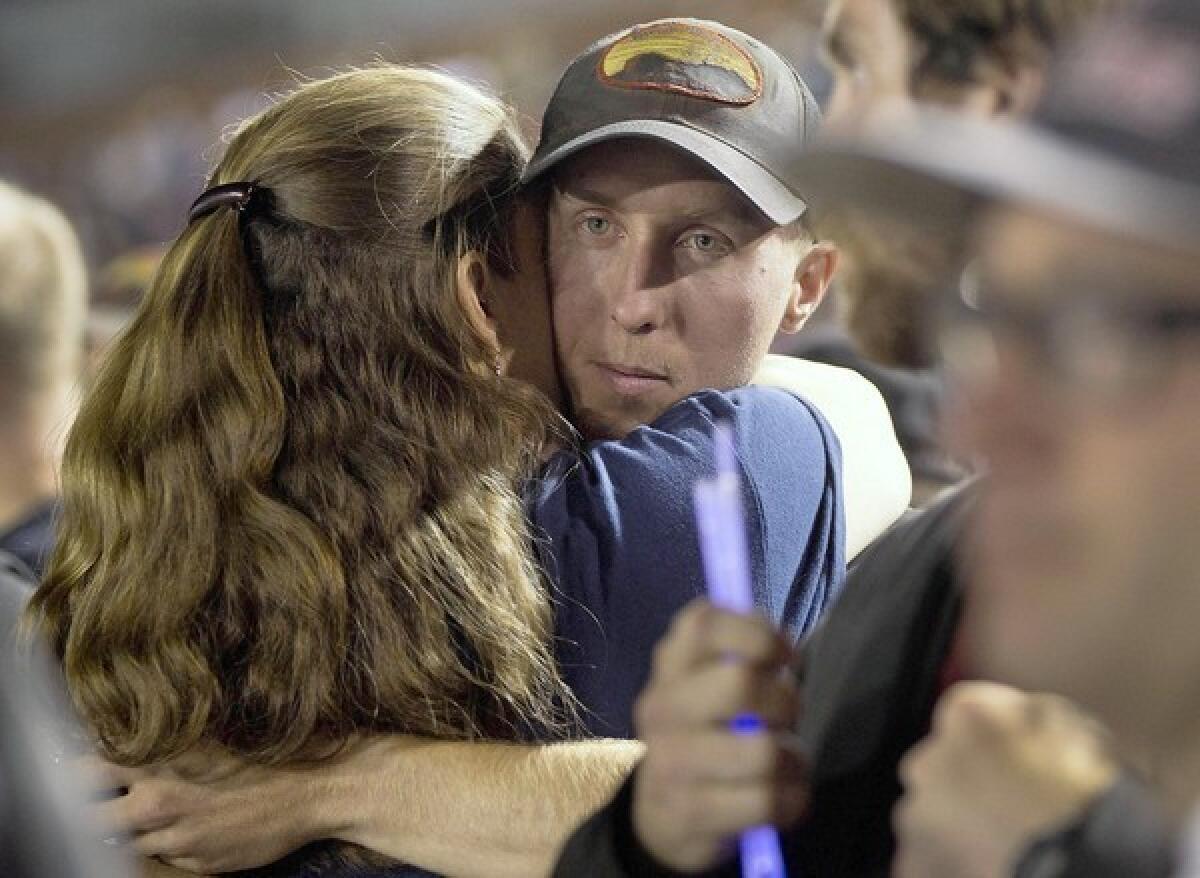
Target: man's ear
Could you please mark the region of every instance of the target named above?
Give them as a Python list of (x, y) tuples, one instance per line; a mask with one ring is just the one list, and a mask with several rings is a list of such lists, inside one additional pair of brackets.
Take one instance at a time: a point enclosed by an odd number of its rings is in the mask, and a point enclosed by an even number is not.
[(794, 334), (802, 328), (825, 297), (840, 260), (840, 251), (834, 243), (821, 241), (813, 245), (798, 264), (789, 297), (779, 329), (785, 334)]
[(499, 354), (501, 348), (497, 326), (488, 301), (490, 272), (481, 253), (472, 250), (460, 257), (456, 270), (456, 293), (460, 307), (470, 327), (485, 345)]
[(998, 88), (999, 96), (997, 103), (998, 114), (1015, 118), (1023, 118), (1032, 112), (1044, 90), (1045, 84), (1045, 71), (1042, 65), (1037, 66), (1026, 64), (1014, 66), (1009, 75)]
[(993, 118), (1022, 118), (1032, 111), (1043, 91), (1045, 83), (1044, 66), (1023, 62), (1019, 58), (983, 56), (974, 64), (973, 83), (959, 102), (962, 109), (979, 116)]

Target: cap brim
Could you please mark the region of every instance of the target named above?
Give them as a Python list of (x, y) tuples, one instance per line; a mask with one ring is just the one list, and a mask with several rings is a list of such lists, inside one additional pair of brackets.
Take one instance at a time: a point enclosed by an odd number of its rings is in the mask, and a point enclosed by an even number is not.
[(529, 183), (566, 159), (593, 145), (618, 139), (646, 138), (668, 143), (699, 159), (737, 188), (773, 222), (779, 225), (787, 225), (803, 216), (808, 205), (759, 163), (741, 151), (701, 131), (679, 124), (658, 120), (628, 120), (594, 129), (544, 154), (536, 154), (523, 174), (523, 182)]
[(980, 203), (998, 200), (1030, 204), (1112, 231), (1170, 245), (1196, 246), (1200, 241), (1200, 190), (1127, 165), (1033, 124), (991, 122), (935, 110), (924, 109), (880, 116), (853, 138), (825, 138), (795, 158), (796, 175), (816, 209), (850, 204), (928, 223), (936, 227), (958, 227)]

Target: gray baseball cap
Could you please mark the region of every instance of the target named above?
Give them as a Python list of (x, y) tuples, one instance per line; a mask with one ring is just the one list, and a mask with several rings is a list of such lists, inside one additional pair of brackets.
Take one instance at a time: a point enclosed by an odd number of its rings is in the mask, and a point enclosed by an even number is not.
[(1200, 246), (1200, 4), (1193, 0), (1150, 0), (1100, 22), (1062, 52), (1052, 68), (1045, 93), (1032, 117), (1026, 122), (990, 122), (923, 108), (880, 115), (854, 138), (829, 138), (793, 160), (795, 177), (815, 203), (850, 202), (907, 216), (919, 215), (936, 224), (961, 224), (965, 213), (985, 200), (1002, 199), (1038, 205), (1107, 229), (1168, 244)]
[(772, 221), (783, 226), (801, 217), (807, 209), (791, 160), (798, 146), (808, 143), (816, 134), (820, 113), (812, 93), (790, 63), (760, 41), (717, 22), (674, 17), (639, 25), (598, 40), (567, 67), (545, 112), (540, 142), (523, 178), (532, 181), (571, 156), (592, 145), (623, 138), (650, 138), (670, 144), (701, 160), (746, 195)]

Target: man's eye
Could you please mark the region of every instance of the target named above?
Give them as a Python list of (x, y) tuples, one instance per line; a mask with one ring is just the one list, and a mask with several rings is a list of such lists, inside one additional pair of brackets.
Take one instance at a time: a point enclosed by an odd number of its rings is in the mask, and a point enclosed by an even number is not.
[(584, 228), (591, 234), (599, 236), (608, 234), (611, 230), (611, 221), (602, 217), (593, 216), (584, 218)]
[(717, 235), (706, 232), (695, 232), (685, 236), (680, 242), (681, 246), (694, 250), (698, 253), (714, 255), (728, 252), (731, 248), (726, 241)]

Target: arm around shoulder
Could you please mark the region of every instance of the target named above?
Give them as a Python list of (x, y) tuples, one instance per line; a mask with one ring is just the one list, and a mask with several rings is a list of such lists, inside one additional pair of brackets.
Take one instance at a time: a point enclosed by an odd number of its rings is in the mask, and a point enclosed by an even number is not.
[(547, 875), (569, 833), (614, 795), (641, 756), (644, 748), (635, 741), (595, 740), (536, 745), (440, 742), (392, 737), (369, 742), (349, 761), (337, 799), (353, 809), (354, 819), (338, 837), (453, 878)]

